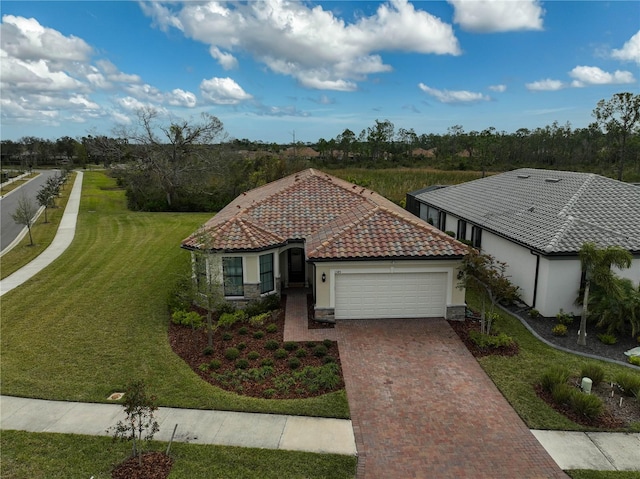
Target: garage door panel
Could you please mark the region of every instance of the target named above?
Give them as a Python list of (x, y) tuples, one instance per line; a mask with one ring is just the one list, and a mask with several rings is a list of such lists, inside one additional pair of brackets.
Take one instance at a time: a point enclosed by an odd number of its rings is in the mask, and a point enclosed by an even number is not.
[(335, 315), (337, 319), (399, 318), (404, 317), (444, 317), (446, 303), (447, 277), (446, 273), (375, 273), (353, 274), (349, 273), (336, 275), (335, 296)]

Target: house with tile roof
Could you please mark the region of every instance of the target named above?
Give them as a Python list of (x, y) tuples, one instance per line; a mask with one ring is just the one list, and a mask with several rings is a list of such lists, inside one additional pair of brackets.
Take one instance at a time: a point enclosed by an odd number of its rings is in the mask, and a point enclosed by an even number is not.
[(466, 246), (373, 191), (313, 169), (307, 169), (240, 195), (182, 243), (182, 248), (192, 251), (195, 282), (213, 281), (221, 285), (226, 299), (241, 305), (267, 295), (278, 294), (285, 288), (299, 287), (310, 288), (315, 300), (315, 317), (319, 320), (430, 317), (463, 318), (465, 310), (464, 291), (457, 287), (460, 262), (467, 250)]
[(616, 271), (619, 276), (629, 278), (637, 285), (640, 281), (640, 187), (594, 174), (524, 168), (453, 186), (429, 188), (407, 194), (407, 210), (463, 240), (471, 241), (474, 246), (508, 264), (508, 272), (513, 283), (521, 288), (523, 302), (547, 316), (555, 316), (561, 309), (578, 315), (581, 309), (574, 304), (582, 281), (582, 271), (577, 252), (585, 242), (592, 242), (601, 247), (616, 245), (625, 248), (633, 254), (632, 268)]

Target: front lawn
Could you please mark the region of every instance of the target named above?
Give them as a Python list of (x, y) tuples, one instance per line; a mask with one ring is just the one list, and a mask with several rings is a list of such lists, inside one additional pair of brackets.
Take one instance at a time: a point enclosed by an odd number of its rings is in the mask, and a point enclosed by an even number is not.
[(100, 172), (87, 172), (85, 176), (76, 237), (68, 250), (50, 266), (23, 285), (2, 297), (0, 357), (2, 363), (1, 388), (3, 394), (50, 399), (101, 402), (134, 378), (143, 378), (162, 406), (337, 417), (348, 417), (346, 394), (342, 391), (304, 400), (272, 400), (243, 397), (217, 388), (205, 382), (171, 351), (167, 338), (168, 316), (166, 302), (178, 276), (189, 264), (189, 253), (179, 248), (180, 242), (209, 218), (211, 214), (147, 213), (130, 212), (126, 209), (124, 191), (117, 188), (114, 181)]

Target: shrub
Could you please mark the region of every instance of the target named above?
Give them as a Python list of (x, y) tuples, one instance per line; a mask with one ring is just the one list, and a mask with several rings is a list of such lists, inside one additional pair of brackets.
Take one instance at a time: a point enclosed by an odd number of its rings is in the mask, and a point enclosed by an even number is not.
[(640, 366), (640, 356), (631, 356), (628, 358), (628, 362), (633, 365)]
[(301, 362), (298, 358), (294, 357), (288, 360), (288, 365), (290, 369), (296, 369), (300, 367), (301, 363)]
[(555, 366), (546, 370), (542, 375), (540, 384), (546, 391), (551, 392), (553, 389), (553, 387), (559, 384), (566, 384), (570, 376), (570, 373), (568, 369), (562, 366)]
[(275, 310), (279, 309), (280, 305), (280, 299), (277, 295), (273, 294), (273, 295), (266, 296), (258, 300), (254, 300), (249, 302), (245, 308), (245, 310), (247, 313), (248, 317), (252, 317), (260, 315)]
[(223, 328), (228, 329), (235, 324), (240, 321), (244, 320), (246, 317), (245, 311), (239, 310), (232, 313), (225, 313), (221, 314), (218, 320), (218, 325)]
[(596, 386), (601, 383), (604, 379), (605, 372), (603, 368), (599, 365), (595, 363), (587, 363), (582, 366), (580, 376), (582, 378), (586, 377), (592, 380), (592, 385)]
[(292, 341), (286, 341), (283, 346), (285, 350), (290, 351), (296, 350), (298, 347), (297, 343)]
[(570, 404), (573, 393), (579, 393), (576, 389), (565, 383), (554, 385), (551, 390), (551, 395), (555, 403), (561, 405)]
[(274, 358), (279, 359), (283, 359), (287, 357), (288, 356), (288, 352), (284, 349), (282, 348), (278, 348), (274, 353)]
[(269, 398), (273, 397), (276, 393), (276, 390), (274, 389), (267, 389), (263, 391), (263, 395), (265, 398)]
[(242, 335), (246, 335), (248, 333), (248, 329), (244, 326), (243, 326), (238, 329), (238, 334)]
[(273, 367), (274, 363), (273, 359), (269, 358), (266, 358), (261, 361), (261, 366), (264, 367)]
[(514, 339), (504, 333), (501, 333), (497, 335), (493, 335), (483, 334), (477, 331), (469, 331), (469, 337), (473, 343), (477, 345), (480, 349), (492, 349), (504, 347), (511, 347), (514, 343)]
[(529, 310), (528, 315), (532, 318), (537, 318), (540, 316), (540, 312), (536, 309), (533, 309), (533, 308)]
[(220, 360), (218, 359), (213, 359), (209, 364), (209, 368), (215, 370), (219, 369), (220, 368), (222, 364)]
[(234, 347), (230, 347), (225, 350), (224, 357), (229, 360), (233, 360), (237, 359), (240, 355), (240, 351), (236, 348)]
[(233, 339), (233, 334), (229, 332), (225, 332), (224, 334), (223, 332), (222, 338), (223, 340), (228, 341), (232, 339)]
[(184, 310), (177, 310), (172, 313), (171, 319), (173, 323), (178, 325), (189, 326), (195, 329), (201, 328), (204, 324), (203, 317), (196, 312), (188, 312)]
[(322, 343), (325, 347), (329, 349), (330, 348), (333, 346), (334, 342), (328, 339), (324, 339)]
[(327, 355), (327, 349), (324, 345), (320, 344), (316, 346), (315, 346), (313, 350), (313, 355), (317, 357), (323, 357)]
[(214, 351), (213, 347), (209, 346), (208, 346), (204, 348), (203, 353), (205, 355), (209, 356), (213, 354), (214, 352)]
[(295, 354), (295, 356), (299, 358), (303, 358), (307, 356), (307, 350), (303, 348), (298, 348)]
[(250, 325), (255, 327), (263, 325), (266, 320), (270, 317), (270, 313), (261, 313), (263, 314), (256, 315), (249, 317), (249, 323)]
[(316, 344), (315, 342), (311, 341), (307, 341), (305, 344), (306, 347), (309, 348), (313, 348)]
[(269, 350), (274, 351), (279, 348), (279, 342), (275, 340), (269, 340), (265, 342), (264, 347)]
[(264, 331), (258, 330), (260, 331), (256, 331), (253, 333), (253, 337), (256, 339), (261, 339), (264, 337), (265, 333)]
[(203, 363), (198, 366), (198, 369), (203, 372), (209, 369), (209, 365), (207, 363)]
[(252, 351), (247, 354), (247, 358), (251, 360), (255, 360), (259, 358), (260, 358), (260, 354), (256, 351)]
[(599, 397), (582, 393), (576, 390), (571, 396), (570, 405), (571, 409), (577, 413), (590, 419), (594, 419), (600, 416), (604, 410), (604, 406), (602, 401)]
[(574, 319), (573, 315), (564, 312), (562, 308), (559, 311), (556, 316), (558, 323), (565, 325), (570, 325), (574, 320)]
[(243, 351), (247, 347), (246, 343), (242, 342), (241, 342), (236, 345), (236, 347), (241, 351)]
[(617, 340), (616, 336), (612, 334), (598, 334), (597, 336), (600, 341), (604, 344), (611, 345), (616, 344)]
[(556, 324), (552, 329), (552, 334), (555, 336), (566, 336), (568, 330), (566, 325), (562, 324)]
[(218, 315), (222, 315), (226, 313), (232, 313), (236, 312), (236, 308), (234, 304), (228, 301), (226, 301), (222, 303), (216, 308)]
[(336, 359), (332, 356), (325, 356), (323, 359), (323, 364), (335, 363), (336, 361)]
[(241, 358), (236, 361), (235, 365), (237, 369), (247, 369), (249, 366), (249, 362), (247, 359), (243, 358)]
[(278, 331), (278, 328), (276, 324), (274, 323), (270, 323), (266, 328), (266, 332), (269, 333), (274, 333)]
[(626, 396), (634, 396), (638, 397), (640, 394), (640, 376), (636, 373), (632, 373), (624, 372), (617, 375), (616, 374), (615, 381), (620, 387), (623, 391)]
[(445, 233), (446, 234), (451, 237), (455, 238), (456, 237), (456, 233), (455, 232), (450, 230), (446, 230)]

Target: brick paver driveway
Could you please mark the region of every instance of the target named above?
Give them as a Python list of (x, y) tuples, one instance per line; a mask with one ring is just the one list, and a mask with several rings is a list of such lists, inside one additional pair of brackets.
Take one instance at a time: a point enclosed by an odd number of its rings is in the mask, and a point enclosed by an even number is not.
[(510, 406), (446, 322), (442, 319), (339, 321), (336, 326), (340, 353), (359, 457), (357, 477), (394, 479), (417, 478), (502, 478), (509, 479), (566, 477)]

